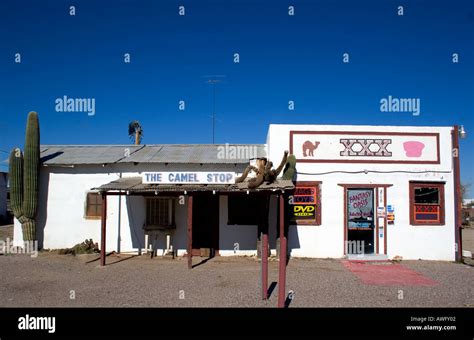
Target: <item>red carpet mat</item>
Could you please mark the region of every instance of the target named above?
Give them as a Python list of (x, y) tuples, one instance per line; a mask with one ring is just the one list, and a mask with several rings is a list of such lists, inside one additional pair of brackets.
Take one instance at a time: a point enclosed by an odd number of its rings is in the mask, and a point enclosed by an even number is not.
[(343, 265), (360, 279), (364, 284), (373, 285), (400, 286), (433, 286), (439, 283), (411, 269), (400, 264), (384, 261), (371, 262), (361, 261), (349, 261), (345, 260), (342, 261)]

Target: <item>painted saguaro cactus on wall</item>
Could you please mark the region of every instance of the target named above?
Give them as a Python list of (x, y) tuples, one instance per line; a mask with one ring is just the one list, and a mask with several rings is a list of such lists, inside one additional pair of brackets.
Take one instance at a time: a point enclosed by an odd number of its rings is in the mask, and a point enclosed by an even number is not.
[(18, 148), (14, 148), (11, 152), (9, 162), (10, 196), (11, 202), (11, 208), (15, 216), (22, 226), (23, 237), (24, 241), (31, 241), (35, 239), (36, 231), (36, 216), (38, 201), (39, 177), (40, 141), (39, 124), (37, 112), (30, 112), (28, 116), (24, 153)]

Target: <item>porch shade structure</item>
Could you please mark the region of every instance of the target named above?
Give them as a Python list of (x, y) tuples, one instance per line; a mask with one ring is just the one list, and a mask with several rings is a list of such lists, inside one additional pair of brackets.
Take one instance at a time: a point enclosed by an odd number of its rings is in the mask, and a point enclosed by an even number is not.
[[(291, 192), (295, 187), (291, 180), (277, 180), (272, 183), (264, 183), (254, 189), (249, 189), (247, 181), (234, 184), (142, 184), (142, 177), (123, 177), (101, 186), (91, 189), (98, 191), (102, 199), (101, 228), (101, 239), (100, 262), (102, 266), (106, 266), (106, 227), (107, 205), (107, 196), (114, 195), (125, 195), (130, 196), (134, 195), (145, 196), (151, 195), (158, 196), (161, 194), (166, 195), (181, 195), (183, 194), (187, 196), (187, 218), (186, 222), (187, 234), (187, 263), (188, 269), (192, 269), (192, 243), (193, 221), (192, 215), (193, 211), (193, 196), (205, 192), (228, 195), (239, 194), (265, 195), (267, 200), (270, 195), (278, 195), (280, 208), (279, 210), (280, 218), (279, 228), (283, 229), (284, 209), (283, 194)], [(267, 300), (268, 290), (268, 220), (260, 222), (267, 226), (262, 229), (262, 246), (261, 259), (262, 263), (261, 268), (261, 284), (262, 298)], [(278, 306), (283, 307), (282, 298), (284, 295), (286, 276), (286, 252), (280, 252), (279, 281), (280, 281)], [(261, 213), (268, 219), (268, 210)], [(286, 250), (286, 238), (281, 247)]]
[[(216, 194), (232, 195), (235, 194), (256, 194), (268, 196), (291, 192), (295, 186), (291, 180), (277, 180), (272, 183), (264, 183), (254, 189), (249, 189), (247, 181), (234, 184), (146, 184), (142, 183), (142, 177), (124, 177), (91, 189), (97, 190), (102, 197), (101, 232), (101, 245), (100, 261), (101, 265), (106, 265), (106, 258), (105, 247), (106, 236), (107, 196), (116, 195), (123, 195), (130, 196), (134, 195), (143, 196), (176, 195), (187, 195), (187, 254), (188, 258), (187, 265), (190, 270), (192, 267), (192, 231), (193, 227), (192, 216), (192, 212), (193, 196), (200, 193), (209, 192)], [(268, 258), (262, 254), (262, 294), (264, 299), (267, 298), (266, 293), (268, 285)], [(264, 228), (264, 234), (262, 239), (264, 248), (268, 250), (268, 228)]]

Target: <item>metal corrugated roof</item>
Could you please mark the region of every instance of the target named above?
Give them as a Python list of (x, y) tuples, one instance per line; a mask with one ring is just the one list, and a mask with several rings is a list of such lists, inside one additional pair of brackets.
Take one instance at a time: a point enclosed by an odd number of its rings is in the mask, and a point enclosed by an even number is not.
[(249, 158), (262, 157), (266, 156), (265, 144), (249, 144), (245, 145), (227, 144), (171, 144), (169, 145), (54, 145), (41, 145), (41, 160), (44, 165), (69, 165), (92, 164), (129, 163), (170, 163), (193, 164), (223, 164), (248, 163)]
[[(232, 192), (246, 191), (249, 190), (247, 181), (235, 184), (154, 184), (142, 184), (142, 177), (124, 177), (90, 190), (96, 190), (108, 192), (113, 191), (148, 192), (166, 192), (201, 191)], [(258, 188), (249, 191), (266, 191), (289, 190), (294, 189), (294, 183), (290, 180), (281, 180), (281, 179), (269, 184), (265, 183), (261, 184)]]
[(67, 165), (90, 164), (104, 164), (115, 163), (119, 160), (126, 157), (126, 154), (134, 152), (144, 146), (118, 145), (72, 145), (68, 146), (56, 145), (42, 145), (40, 154), (42, 163), (48, 165)]
[(210, 164), (229, 163), (247, 163), (250, 158), (261, 157), (265, 157), (266, 153), (265, 149), (265, 145), (259, 144), (238, 145), (206, 144), (189, 144), (185, 145), (179, 144), (174, 145), (159, 145), (147, 146), (130, 155), (127, 159), (123, 159), (118, 162), (127, 162), (152, 163), (206, 163)]

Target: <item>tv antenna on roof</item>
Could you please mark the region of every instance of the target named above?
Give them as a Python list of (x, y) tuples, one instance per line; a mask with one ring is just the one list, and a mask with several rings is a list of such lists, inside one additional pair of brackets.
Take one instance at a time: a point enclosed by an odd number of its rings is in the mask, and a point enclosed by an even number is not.
[(207, 84), (211, 84), (212, 85), (213, 95), (213, 100), (212, 119), (212, 144), (215, 144), (215, 129), (216, 109), (216, 85), (224, 81), (222, 80), (228, 76), (224, 75), (207, 75), (202, 77), (206, 78), (210, 78), (206, 81)]

